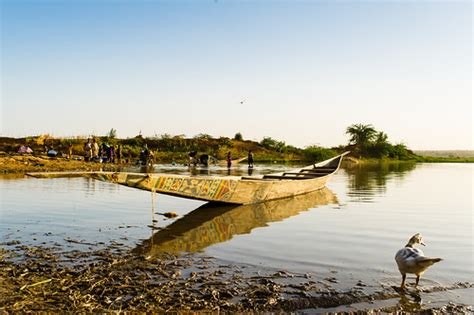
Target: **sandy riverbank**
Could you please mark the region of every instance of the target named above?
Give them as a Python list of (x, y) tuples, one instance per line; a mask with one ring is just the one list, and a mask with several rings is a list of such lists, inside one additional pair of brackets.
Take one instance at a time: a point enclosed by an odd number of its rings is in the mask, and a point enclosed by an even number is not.
[(105, 169), (110, 170), (116, 169), (120, 166), (116, 164), (105, 164), (93, 162), (84, 162), (83, 160), (69, 159), (60, 157), (54, 158), (48, 157), (45, 155), (38, 156), (14, 154), (15, 155), (0, 155), (0, 173), (8, 174), (9, 173), (22, 173), (40, 171), (92, 171)]

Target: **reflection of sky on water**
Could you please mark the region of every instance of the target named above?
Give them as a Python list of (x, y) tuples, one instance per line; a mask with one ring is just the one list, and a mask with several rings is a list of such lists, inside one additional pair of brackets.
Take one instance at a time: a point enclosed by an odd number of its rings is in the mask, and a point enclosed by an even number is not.
[[(90, 243), (103, 242), (114, 240), (133, 246), (142, 238), (149, 237), (151, 232), (147, 226), (151, 223), (151, 193), (117, 185), (84, 178), (66, 178), (50, 180), (27, 178), (11, 181), (0, 181), (2, 192), (2, 200), (0, 230), (3, 240), (8, 241), (18, 239), (29, 244), (40, 244), (44, 242), (51, 244), (55, 242), (64, 243), (65, 239), (83, 240)], [(203, 203), (171, 197), (158, 195), (157, 211), (175, 211), (182, 215)], [(162, 227), (171, 221), (160, 220)], [(68, 244), (85, 250), (87, 247)]]

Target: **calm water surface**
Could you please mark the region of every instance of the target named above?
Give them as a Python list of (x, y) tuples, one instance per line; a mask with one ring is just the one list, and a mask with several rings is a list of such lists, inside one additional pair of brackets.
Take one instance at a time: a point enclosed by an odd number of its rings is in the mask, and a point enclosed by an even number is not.
[[(430, 268), (422, 278), (421, 285), (449, 285), (474, 279), (473, 254), (473, 192), (474, 164), (392, 164), (341, 170), (328, 182), (327, 189), (306, 197), (254, 206), (210, 207), (202, 202), (166, 196), (83, 178), (60, 179), (4, 178), (0, 180), (1, 201), (0, 226), (2, 243), (18, 240), (26, 244), (61, 245), (86, 250), (93, 244), (115, 242), (152, 255), (164, 252), (195, 251), (212, 256), (227, 262), (295, 272), (310, 273), (320, 277), (335, 277), (340, 281), (336, 286), (350, 288), (360, 280), (374, 288), (399, 284), (401, 278), (394, 261), (395, 252), (416, 232), (423, 234), (427, 246), (422, 249), (427, 256), (442, 257), (444, 261)], [(188, 173), (188, 169), (183, 167), (156, 165), (155, 172)], [(225, 168), (211, 167), (193, 173), (228, 174)], [(254, 174), (274, 171), (282, 166), (265, 165), (255, 168)], [(173, 211), (179, 214), (179, 219), (167, 219), (159, 215), (152, 216), (153, 210), (160, 213)], [(443, 292), (444, 299), (466, 302), (466, 297)], [(232, 170), (232, 174), (246, 173), (247, 169), (243, 166)], [(169, 229), (152, 230), (152, 225)], [(468, 296), (468, 302), (474, 304), (473, 298)]]

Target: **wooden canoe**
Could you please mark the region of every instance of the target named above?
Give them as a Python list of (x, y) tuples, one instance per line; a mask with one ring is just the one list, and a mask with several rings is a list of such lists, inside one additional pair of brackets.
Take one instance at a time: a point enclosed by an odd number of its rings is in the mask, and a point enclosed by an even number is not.
[(337, 197), (325, 186), (320, 190), (290, 198), (249, 205), (239, 205), (208, 203), (201, 206), (157, 232), (149, 239), (147, 239), (132, 251), (154, 257), (165, 253), (174, 255), (186, 252), (198, 252), (212, 245), (230, 240), (235, 235), (248, 234), (255, 228), (267, 226), (269, 222), (281, 221), (286, 219), (310, 208), (314, 208), (319, 206), (338, 203)]
[(271, 174), (251, 176), (196, 176), (155, 173), (102, 172), (49, 172), (27, 173), (27, 175), (40, 178), (75, 177), (87, 177), (149, 191), (187, 198), (213, 202), (220, 202), (236, 204), (252, 204), (272, 200), (286, 198), (308, 193), (323, 188), (328, 180), (339, 168), (343, 158), (349, 152), (346, 152), (331, 159), (302, 168), (289, 171)]

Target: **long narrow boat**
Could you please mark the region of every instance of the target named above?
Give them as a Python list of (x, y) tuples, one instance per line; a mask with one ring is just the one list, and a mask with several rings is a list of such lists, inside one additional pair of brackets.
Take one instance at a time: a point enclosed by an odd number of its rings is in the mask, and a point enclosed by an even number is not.
[(187, 198), (213, 202), (220, 202), (236, 204), (250, 204), (291, 197), (322, 189), (330, 178), (339, 168), (343, 158), (348, 152), (342, 154), (328, 160), (302, 168), (284, 172), (263, 175), (249, 176), (197, 176), (151, 173), (105, 172), (46, 172), (28, 173), (29, 176), (40, 178), (75, 177), (86, 177), (159, 193)]

